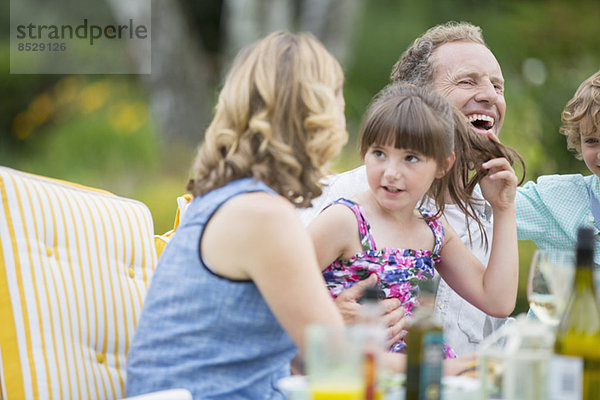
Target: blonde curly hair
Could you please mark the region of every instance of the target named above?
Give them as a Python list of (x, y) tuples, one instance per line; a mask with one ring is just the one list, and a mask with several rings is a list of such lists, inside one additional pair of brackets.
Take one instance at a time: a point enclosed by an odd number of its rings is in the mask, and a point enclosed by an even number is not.
[(559, 130), (559, 132), (567, 137), (567, 148), (572, 151), (577, 159), (582, 160), (581, 147), (581, 136), (593, 135), (600, 136), (600, 71), (598, 71), (583, 82), (576, 91), (572, 99), (568, 102), (563, 111), (561, 117), (562, 124)]
[(278, 193), (302, 207), (310, 206), (312, 199), (321, 195), (321, 179), (329, 173), (328, 161), (338, 154), (348, 138), (347, 130), (339, 123), (338, 96), (343, 87), (343, 72), (340, 65), (318, 40), (308, 33), (293, 34), (279, 31), (271, 34), (242, 51), (236, 58), (220, 93), (213, 120), (205, 132), (204, 142), (200, 147), (192, 168), (192, 176), (187, 188), (196, 197), (239, 178), (250, 177), (264, 182)]

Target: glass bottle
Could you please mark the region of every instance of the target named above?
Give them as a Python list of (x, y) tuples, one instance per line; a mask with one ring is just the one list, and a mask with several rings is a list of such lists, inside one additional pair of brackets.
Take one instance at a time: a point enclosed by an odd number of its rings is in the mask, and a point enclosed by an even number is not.
[(381, 398), (381, 394), (378, 386), (379, 360), (379, 354), (385, 350), (385, 329), (382, 322), (383, 311), (378, 303), (381, 296), (381, 291), (375, 288), (367, 288), (363, 296), (360, 301), (361, 305), (361, 309), (359, 317), (359, 323), (363, 325), (365, 329), (365, 342), (363, 363), (365, 383), (365, 400), (377, 400)]
[(594, 230), (589, 227), (581, 227), (578, 232), (576, 255), (576, 268), (572, 291), (565, 311), (557, 328), (554, 348), (555, 356), (552, 361), (549, 381), (550, 389), (551, 398), (570, 399), (596, 400), (600, 398), (600, 308), (598, 304), (594, 282)]
[(419, 304), (414, 313), (413, 318), (408, 330), (406, 351), (407, 355), (406, 400), (437, 400), (441, 398), (442, 361), (444, 356), (443, 349), (443, 327), (439, 318), (434, 312), (434, 299), (436, 286), (432, 279), (427, 279), (419, 283)]

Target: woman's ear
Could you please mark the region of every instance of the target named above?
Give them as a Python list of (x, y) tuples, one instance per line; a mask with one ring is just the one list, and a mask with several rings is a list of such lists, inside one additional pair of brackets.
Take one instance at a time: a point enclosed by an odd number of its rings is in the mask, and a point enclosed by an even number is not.
[(444, 165), (439, 168), (437, 173), (435, 178), (439, 179), (446, 175), (453, 165), (456, 159), (456, 155), (453, 151), (450, 156), (445, 160)]

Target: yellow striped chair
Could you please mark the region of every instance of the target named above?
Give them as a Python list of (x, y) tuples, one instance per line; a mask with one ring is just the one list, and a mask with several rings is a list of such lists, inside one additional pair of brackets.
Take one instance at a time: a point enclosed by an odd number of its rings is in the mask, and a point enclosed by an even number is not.
[(126, 355), (156, 261), (152, 218), (148, 208), (140, 202), (116, 196), (106, 192), (0, 167), (0, 342), (2, 395), (4, 399), (115, 399), (124, 397)]

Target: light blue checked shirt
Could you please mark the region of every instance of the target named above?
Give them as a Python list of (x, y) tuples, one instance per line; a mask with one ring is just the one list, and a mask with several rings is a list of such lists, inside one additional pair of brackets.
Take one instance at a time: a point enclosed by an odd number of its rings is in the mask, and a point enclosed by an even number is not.
[(589, 189), (600, 200), (600, 179), (595, 175), (585, 176), (578, 174), (570, 175), (550, 175), (538, 177), (537, 182), (530, 181), (517, 189), (517, 194), (515, 199), (518, 240), (531, 240), (541, 249), (575, 249), (578, 228), (584, 224), (593, 226), (596, 235), (595, 262), (600, 263), (600, 243), (597, 236), (599, 232), (598, 225), (599, 221), (594, 220), (590, 205)]

